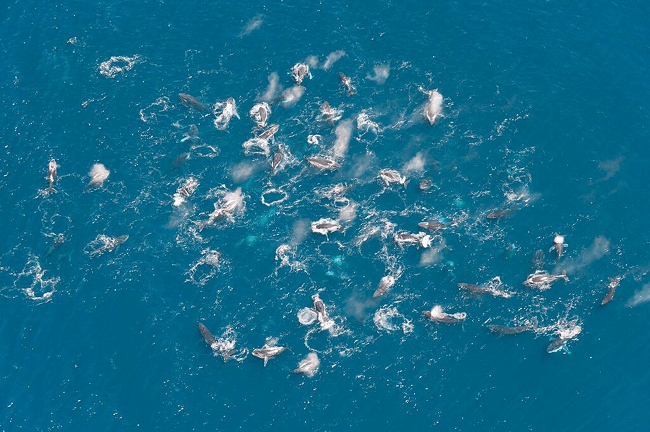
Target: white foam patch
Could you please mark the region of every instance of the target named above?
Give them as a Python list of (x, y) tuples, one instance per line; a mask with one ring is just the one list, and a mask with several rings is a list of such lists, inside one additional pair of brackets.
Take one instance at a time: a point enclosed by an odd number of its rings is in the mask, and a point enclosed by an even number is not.
[(381, 132), (381, 128), (380, 128), (379, 124), (371, 120), (369, 115), (364, 111), (358, 114), (356, 120), (357, 124), (357, 128), (361, 133), (361, 135), (371, 132), (377, 135)]
[(165, 96), (159, 98), (155, 101), (139, 111), (139, 115), (141, 120), (146, 123), (157, 120), (158, 116), (164, 113), (169, 110), (169, 98)]
[(271, 206), (279, 204), (287, 200), (288, 194), (280, 189), (276, 188), (272, 188), (264, 191), (261, 196), (261, 200), (263, 204), (267, 206)]
[(316, 320), (318, 315), (316, 311), (315, 311), (311, 308), (305, 307), (298, 312), (297, 316), (300, 323), (300, 324), (305, 325), (309, 325), (313, 324)]
[(233, 116), (239, 118), (239, 114), (237, 112), (236, 103), (233, 98), (229, 98), (226, 102), (216, 102), (213, 110), (216, 116), (213, 123), (215, 127), (219, 130), (226, 130)]
[(121, 56), (113, 56), (108, 60), (101, 63), (99, 67), (99, 73), (109, 78), (114, 78), (118, 74), (130, 70), (137, 63), (139, 59), (139, 55), (134, 55), (133, 57)]
[(84, 250), (91, 258), (97, 256), (99, 256), (107, 252), (111, 252), (127, 240), (128, 240), (129, 236), (128, 235), (124, 235), (117, 237), (112, 237), (102, 234), (100, 234), (93, 240), (87, 244)]
[(253, 155), (257, 154), (262, 155), (268, 157), (270, 153), (269, 141), (263, 138), (255, 137), (243, 142), (242, 146), (246, 155)]
[(407, 319), (400, 313), (398, 311), (396, 307), (384, 306), (376, 311), (373, 317), (373, 321), (377, 329), (389, 332), (400, 330), (405, 334), (411, 333), (413, 330), (413, 325), (411, 321)]
[(56, 287), (60, 281), (60, 277), (45, 278), (46, 271), (41, 266), (36, 256), (30, 255), (26, 264), (22, 271), (17, 275), (14, 286), (21, 290), (30, 299), (36, 301), (50, 301), (56, 290)]
[(88, 175), (92, 178), (88, 184), (90, 186), (102, 186), (104, 181), (110, 176), (110, 172), (102, 163), (97, 163), (92, 166), (90, 171)]
[(236, 350), (237, 334), (231, 326), (228, 326), (224, 332), (215, 342), (211, 347), (213, 350), (215, 356), (221, 356), (226, 361), (233, 359), (239, 362), (242, 362), (248, 354), (248, 349), (244, 348), (238, 351)]
[(278, 269), (284, 267), (289, 267), (291, 272), (296, 271), (307, 271), (307, 267), (305, 263), (301, 262), (296, 259), (296, 255), (297, 249), (296, 245), (282, 244), (276, 250), (275, 254), (275, 258), (276, 262), (279, 262), (279, 265), (276, 269), (276, 274), (277, 276)]
[(203, 286), (210, 280), (220, 271), (222, 262), (222, 255), (220, 252), (208, 248), (201, 252), (202, 257), (190, 266), (186, 273), (187, 277), (186, 282), (190, 282), (196, 285)]

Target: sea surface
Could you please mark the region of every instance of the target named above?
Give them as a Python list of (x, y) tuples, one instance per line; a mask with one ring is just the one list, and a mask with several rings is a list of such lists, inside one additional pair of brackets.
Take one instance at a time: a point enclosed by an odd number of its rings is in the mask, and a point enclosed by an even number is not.
[[(100, 0), (94, 2), (9, 0), (0, 7), (1, 70), (0, 169), (0, 431), (414, 430), (423, 428), (450, 431), (639, 431), (648, 428), (650, 385), (650, 232), (648, 228), (650, 163), (650, 4), (646, 1), (357, 2)], [(257, 126), (249, 111), (265, 101), (270, 111), (267, 126)], [(288, 349), (265, 362), (252, 351), (274, 343)], [(565, 277), (546, 284), (523, 285), (534, 272)], [(312, 223), (326, 217), (337, 230), (324, 234), (312, 231)], [(304, 160), (315, 156), (339, 164), (322, 171)], [(298, 62), (310, 67), (299, 86), (291, 71)], [(489, 328), (495, 325), (521, 328), (522, 334), (500, 335)], [(273, 123), (279, 126), (273, 138), (250, 141)], [(299, 363), (315, 355), (320, 364), (299, 374)], [(415, 244), (396, 242), (402, 232), (414, 234)], [(394, 169), (394, 183), (379, 177), (383, 169)], [(463, 283), (478, 285), (483, 294), (458, 288)], [(201, 323), (214, 335), (204, 340), (197, 324)], [(422, 229), (419, 222), (438, 222), (439, 229)], [(349, 77), (353, 92), (343, 87), (339, 74)], [(612, 301), (601, 305), (612, 285), (616, 290)], [(429, 320), (424, 311), (450, 322)], [(383, 280), (385, 292), (372, 297)]]

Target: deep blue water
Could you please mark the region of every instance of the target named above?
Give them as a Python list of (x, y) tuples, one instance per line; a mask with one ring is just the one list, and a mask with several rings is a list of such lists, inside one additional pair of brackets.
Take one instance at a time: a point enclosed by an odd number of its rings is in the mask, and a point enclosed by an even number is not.
[[(643, 430), (648, 422), (650, 270), (647, 189), (650, 178), (650, 6), (645, 2), (489, 2), (484, 4), (401, 2), (172, 2), (168, 1), (20, 2), (1, 7), (2, 70), (0, 217), (0, 430), (145, 430), (368, 429), (406, 430), (437, 425), (442, 430)], [(269, 156), (245, 154), (241, 144), (253, 136), (254, 122), (248, 114), (276, 72), (282, 89), (293, 88), (292, 66), (315, 56), (303, 96), (291, 107), (274, 98), (269, 122), (280, 125)], [(178, 93), (189, 93), (210, 107), (233, 96), (239, 113), (224, 131), (214, 127), (215, 113), (198, 111), (181, 103)], [(450, 223), (432, 236), (432, 247), (398, 246), (392, 237), (397, 231), (419, 232), (423, 219)], [(335, 324), (331, 331), (299, 323), (297, 315), (318, 292)], [(542, 270), (569, 276), (543, 291), (524, 286), (537, 250), (543, 250)], [(245, 203), (233, 214), (199, 230), (225, 194), (241, 188)], [(204, 343), (196, 323), (203, 322), (217, 338), (235, 340), (236, 358), (225, 362)], [(457, 283), (486, 284), (498, 275), (509, 298), (460, 292)], [(468, 315), (463, 324), (433, 323), (421, 314), (435, 305)], [(340, 170), (319, 172), (302, 158), (331, 154), (338, 141)], [(269, 336), (289, 349), (267, 364), (251, 355)], [(419, 88), (442, 94), (442, 115), (430, 126), (421, 111), (428, 98)], [(344, 230), (324, 236), (309, 232), (309, 223), (325, 217), (341, 220)], [(499, 338), (486, 324), (529, 324), (534, 331)], [(291, 373), (311, 350), (322, 362), (314, 377)], [(173, 206), (173, 194), (190, 176), (199, 184), (182, 206)], [(377, 176), (382, 168), (397, 169), (410, 182), (405, 186), (383, 183)], [(577, 331), (564, 350), (550, 354), (545, 349), (560, 331)], [(111, 173), (99, 187), (87, 186), (92, 165), (102, 163)], [(115, 249), (93, 254), (101, 236), (129, 238)], [(341, 119), (330, 124), (319, 117), (323, 101), (343, 111)], [(397, 282), (378, 300), (371, 297), (381, 277), (394, 274)], [(46, 194), (48, 163), (53, 157), (59, 166), (54, 193)], [(612, 303), (601, 306), (610, 277), (622, 277)], [(277, 173), (271, 173), (270, 160), (280, 144), (286, 153)], [(350, 77), (358, 93), (348, 97), (339, 80), (339, 71)], [(568, 244), (561, 259), (551, 249), (557, 232)], [(265, 206), (275, 188), (287, 196), (286, 201)], [(361, 113), (377, 124), (376, 133), (358, 124)], [(323, 66), (329, 53), (345, 52), (329, 69)], [(501, 220), (485, 217), (496, 210), (513, 210)], [(283, 265), (277, 250), (284, 244), (291, 265)], [(376, 67), (388, 71), (385, 81), (373, 79)], [(424, 193), (417, 186), (428, 178), (435, 186)], [(337, 197), (326, 193), (336, 184), (346, 189)], [(322, 144), (309, 144), (308, 135), (322, 135)], [(123, 68), (102, 74), (102, 65)], [(377, 324), (392, 313), (391, 326)], [(188, 138), (193, 124), (199, 136)]]

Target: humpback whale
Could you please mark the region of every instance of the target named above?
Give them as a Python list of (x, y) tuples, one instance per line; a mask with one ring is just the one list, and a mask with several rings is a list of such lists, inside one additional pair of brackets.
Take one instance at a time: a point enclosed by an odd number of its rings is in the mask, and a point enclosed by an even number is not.
[(496, 333), (500, 335), (512, 335), (522, 333), (530, 330), (533, 328), (530, 326), (507, 326), (492, 324), (487, 325), (489, 330)]
[(184, 93), (179, 93), (179, 97), (182, 103), (187, 106), (191, 108), (195, 109), (199, 111), (208, 111), (208, 107), (195, 97), (191, 95)]
[(396, 281), (395, 277), (391, 275), (387, 275), (387, 276), (382, 277), (378, 286), (374, 292), (373, 294), (373, 298), (379, 297), (381, 296), (394, 285)]
[(225, 103), (220, 102), (216, 103), (214, 111), (215, 113), (221, 110), (220, 114), (215, 117), (214, 122), (215, 127), (220, 130), (225, 130), (228, 126), (230, 121), (233, 116), (240, 118), (237, 112), (236, 106), (235, 99), (229, 96)]
[(601, 302), (601, 305), (604, 305), (610, 302), (613, 298), (615, 294), (616, 289), (620, 283), (621, 279), (620, 275), (619, 277), (613, 278), (609, 278), (609, 291), (607, 295), (605, 296)]
[(268, 118), (271, 114), (271, 110), (267, 102), (262, 102), (254, 105), (249, 112), (250, 116), (255, 122), (258, 127), (262, 128), (267, 125)]
[(492, 294), (492, 290), (490, 288), (483, 286), (474, 284), (462, 283), (458, 283), (458, 287), (459, 289), (468, 291), (475, 294)]
[(261, 132), (258, 136), (258, 138), (269, 140), (273, 139), (275, 134), (279, 129), (279, 125), (277, 124), (272, 124), (265, 130)]
[(327, 218), (322, 218), (317, 221), (311, 223), (311, 232), (326, 235), (332, 232), (338, 231), (342, 228), (339, 222), (335, 220)]
[(356, 94), (356, 90), (354, 86), (352, 84), (351, 79), (341, 72), (339, 74), (340, 81), (341, 79), (341, 84), (346, 88), (347, 92), (347, 96), (350, 96)]
[(87, 248), (90, 248), (89, 256), (92, 257), (103, 254), (103, 253), (112, 251), (127, 240), (130, 236), (128, 234), (119, 236), (115, 238), (100, 234), (92, 241), (87, 245)]
[(187, 198), (193, 194), (198, 186), (198, 181), (191, 177), (184, 182), (182, 186), (179, 187), (173, 197), (173, 205), (177, 207), (181, 205), (185, 202)]
[(205, 342), (213, 349), (215, 349), (216, 345), (216, 343), (213, 335), (212, 334), (204, 324), (199, 322), (198, 325), (199, 330)]
[(509, 209), (499, 210), (488, 214), (487, 217), (489, 219), (499, 219), (504, 217), (508, 215), (513, 212), (516, 208), (511, 208)]
[(48, 166), (48, 174), (46, 178), (47, 182), (48, 180), (49, 185), (45, 192), (47, 193), (51, 192), (55, 192), (56, 194), (56, 191), (53, 186), (57, 178), (57, 170), (59, 166), (56, 162), (54, 158), (53, 158), (49, 161)]
[(459, 312), (452, 314), (450, 314), (443, 312), (442, 307), (436, 304), (430, 311), (425, 311), (421, 313), (432, 321), (444, 323), (457, 323), (462, 322), (466, 319), (467, 315), (465, 312)]
[(569, 340), (561, 337), (558, 337), (558, 338), (554, 340), (548, 345), (546, 349), (547, 353), (554, 353), (559, 351), (565, 348), (567, 341)]
[(582, 329), (578, 324), (573, 326), (562, 330), (557, 332), (557, 338), (550, 343), (547, 347), (547, 353), (553, 353), (557, 352), (561, 350), (566, 350), (566, 345), (568, 341), (572, 339), (576, 336), (581, 333)]
[(431, 236), (421, 232), (414, 234), (402, 231), (395, 234), (394, 237), (395, 242), (401, 245), (406, 244), (418, 244), (424, 248), (427, 248), (431, 246)]
[(427, 229), (434, 231), (435, 231), (446, 226), (450, 224), (446, 223), (434, 222), (421, 222), (417, 224), (422, 228)]
[(565, 244), (564, 243), (564, 236), (557, 234), (556, 234), (554, 238), (554, 245), (551, 249), (551, 250), (555, 249), (557, 256), (558, 260), (562, 255), (565, 247), (569, 245)]
[(425, 192), (429, 191), (433, 186), (433, 181), (429, 179), (425, 179), (421, 180), (418, 186), (420, 190), (420, 191)]
[(561, 275), (552, 275), (543, 270), (537, 270), (536, 272), (528, 276), (528, 278), (522, 283), (529, 287), (536, 287), (542, 290), (550, 288), (550, 284), (559, 279), (563, 279), (568, 282), (569, 280), (564, 270)]
[(443, 100), (443, 96), (436, 90), (426, 90), (421, 87), (419, 89), (429, 97), (429, 101), (425, 105), (423, 109), (423, 113), (425, 117), (428, 121), (430, 125), (433, 125), (438, 117), (441, 116)]
[(291, 72), (293, 77), (298, 85), (300, 86), (307, 75), (311, 79), (311, 75), (310, 70), (308, 65), (304, 63), (296, 63), (292, 68)]
[(195, 222), (199, 229), (202, 230), (205, 226), (214, 224), (214, 223), (222, 218), (232, 216), (233, 213), (244, 206), (244, 195), (241, 190), (241, 188), (237, 188), (235, 191), (226, 193), (221, 200), (214, 204), (214, 211), (209, 216), (208, 221)]
[(271, 173), (274, 174), (278, 166), (279, 166), (283, 159), (284, 154), (282, 148), (279, 146), (277, 151), (274, 156), (271, 163)]
[(341, 119), (342, 115), (342, 110), (334, 108), (326, 101), (322, 103), (320, 110), (322, 114), (318, 115), (320, 120), (325, 121), (329, 123), (333, 123)]
[(268, 338), (266, 343), (262, 348), (254, 349), (251, 354), (256, 357), (260, 358), (264, 360), (264, 366), (266, 366), (269, 359), (275, 357), (283, 352), (288, 348), (280, 346), (277, 346), (277, 339), (273, 338)]
[(321, 170), (335, 170), (341, 168), (340, 164), (339, 164), (333, 160), (324, 158), (314, 157), (304, 159), (311, 165)]
[(379, 177), (385, 182), (387, 187), (391, 183), (397, 183), (406, 187), (408, 183), (405, 176), (402, 176), (398, 171), (391, 169), (382, 169), (379, 173)]
[(317, 312), (317, 317), (322, 329), (326, 329), (331, 327), (334, 322), (329, 316), (327, 312), (326, 307), (324, 303), (320, 298), (318, 294), (314, 294), (312, 297), (313, 303), (313, 309)]

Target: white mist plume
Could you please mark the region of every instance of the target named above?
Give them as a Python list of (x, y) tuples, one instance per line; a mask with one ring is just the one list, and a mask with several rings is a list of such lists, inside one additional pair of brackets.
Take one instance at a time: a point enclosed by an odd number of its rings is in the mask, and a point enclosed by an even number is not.
[(260, 96), (258, 98), (259, 101), (271, 102), (277, 98), (278, 94), (282, 91), (282, 87), (279, 83), (279, 76), (276, 72), (272, 72), (267, 79), (269, 83), (264, 93)]
[(643, 286), (640, 290), (635, 291), (634, 295), (628, 300), (627, 305), (630, 307), (634, 307), (640, 304), (645, 303), (650, 301), (650, 283)]
[(581, 270), (602, 257), (609, 252), (609, 242), (604, 236), (597, 236), (594, 240), (590, 247), (581, 251), (578, 257), (574, 259), (568, 258), (562, 263), (556, 266), (555, 273), (558, 274), (562, 271), (569, 273)]
[(419, 152), (404, 166), (403, 171), (421, 171), (424, 167), (425, 163), (425, 159), (421, 152)]
[(89, 181), (88, 186), (94, 185), (98, 186), (102, 186), (103, 182), (109, 177), (110, 172), (102, 163), (97, 163), (92, 166), (89, 175), (91, 178), (90, 183)]
[(263, 21), (263, 16), (261, 15), (257, 15), (249, 20), (245, 27), (242, 30), (239, 35), (241, 37), (249, 34), (253, 31), (257, 29), (262, 25)]
[(384, 64), (382, 65), (378, 65), (374, 66), (374, 75), (367, 74), (366, 78), (370, 80), (374, 81), (378, 84), (384, 84), (389, 76), (390, 72), (390, 64)]
[(348, 120), (341, 121), (337, 126), (335, 130), (336, 139), (334, 145), (334, 156), (338, 158), (345, 156), (347, 152), (350, 139), (352, 133), (353, 125), (351, 119), (346, 119)]
[(300, 99), (303, 95), (305, 91), (305, 87), (298, 85), (296, 85), (286, 90), (282, 94), (282, 105), (288, 108), (294, 106)]

